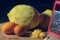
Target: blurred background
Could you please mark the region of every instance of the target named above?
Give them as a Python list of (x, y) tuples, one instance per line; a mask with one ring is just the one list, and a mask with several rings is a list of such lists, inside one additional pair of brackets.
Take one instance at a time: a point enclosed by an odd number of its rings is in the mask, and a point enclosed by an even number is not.
[(40, 13), (47, 9), (52, 9), (53, 8), (54, 2), (56, 0), (0, 0), (0, 23), (4, 22), (9, 21), (7, 15), (7, 14), (15, 5), (22, 4), (30, 5), (37, 9)]

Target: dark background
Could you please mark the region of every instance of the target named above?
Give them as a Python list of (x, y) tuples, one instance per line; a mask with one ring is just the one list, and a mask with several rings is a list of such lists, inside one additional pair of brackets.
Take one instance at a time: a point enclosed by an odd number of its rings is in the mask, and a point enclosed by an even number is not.
[(54, 1), (56, 0), (0, 0), (0, 23), (8, 21), (8, 19), (6, 14), (16, 5), (21, 4), (25, 4), (30, 5), (37, 9), (40, 13), (47, 9), (52, 9), (53, 7)]

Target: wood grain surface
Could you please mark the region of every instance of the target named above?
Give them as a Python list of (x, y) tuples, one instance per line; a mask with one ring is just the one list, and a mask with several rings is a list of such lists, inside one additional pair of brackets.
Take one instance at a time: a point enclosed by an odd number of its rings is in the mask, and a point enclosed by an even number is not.
[(2, 25), (5, 23), (0, 23), (0, 40), (40, 40), (42, 39), (37, 39), (26, 37), (19, 37), (15, 35), (4, 35), (1, 31)]

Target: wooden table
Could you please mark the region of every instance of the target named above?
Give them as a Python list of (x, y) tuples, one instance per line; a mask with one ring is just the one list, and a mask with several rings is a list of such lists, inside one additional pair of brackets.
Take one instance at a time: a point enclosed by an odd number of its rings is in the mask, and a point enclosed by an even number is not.
[(42, 39), (37, 39), (26, 37), (19, 37), (15, 35), (3, 35), (3, 32), (2, 34), (1, 30), (3, 23), (0, 23), (0, 40), (40, 40)]

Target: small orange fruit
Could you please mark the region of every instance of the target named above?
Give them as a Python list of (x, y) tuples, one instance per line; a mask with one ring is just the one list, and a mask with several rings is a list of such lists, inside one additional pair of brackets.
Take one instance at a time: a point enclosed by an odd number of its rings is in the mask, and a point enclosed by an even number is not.
[(6, 22), (2, 27), (2, 32), (6, 34), (10, 34), (14, 32), (14, 26), (15, 28), (16, 24), (12, 22)]
[(27, 27), (26, 29), (25, 25), (17, 25), (14, 29), (14, 33), (19, 36), (20, 36), (24, 35), (27, 31)]

